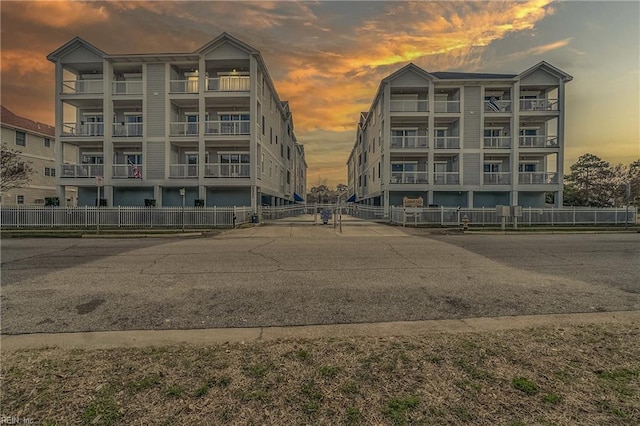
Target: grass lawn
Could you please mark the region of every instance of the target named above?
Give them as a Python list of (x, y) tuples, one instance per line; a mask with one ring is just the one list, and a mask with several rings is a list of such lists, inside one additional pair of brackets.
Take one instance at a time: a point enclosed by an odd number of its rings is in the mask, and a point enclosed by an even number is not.
[(151, 347), (139, 349), (69, 350), (50, 348), (2, 353), (0, 415), (32, 419), (35, 424), (50, 425), (82, 424), (93, 425), (127, 424), (162, 425), (205, 424), (318, 424), (371, 425), (457, 424), (552, 425), (596, 424), (619, 425), (640, 424), (640, 323), (536, 329), (487, 333), (431, 334), (417, 337), (293, 340), (200, 346)]

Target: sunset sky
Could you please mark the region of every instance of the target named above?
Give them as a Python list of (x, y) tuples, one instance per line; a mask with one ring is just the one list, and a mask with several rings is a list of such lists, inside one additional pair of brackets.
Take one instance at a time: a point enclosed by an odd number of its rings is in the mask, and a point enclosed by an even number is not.
[(381, 79), (412, 61), (428, 71), (448, 71), (520, 73), (543, 59), (575, 77), (567, 86), (566, 139), (566, 168), (587, 151), (613, 163), (629, 163), (640, 157), (640, 2), (594, 2), (535, 0), (520, 2), (477, 1), (407, 2), (316, 1), (312, 2), (139, 2), (125, 1), (99, 2), (17, 2), (1, 1), (1, 103), (16, 113), (44, 123), (54, 124), (54, 66), (44, 57), (77, 35), (108, 53), (191, 52), (225, 31), (260, 50), (282, 100), (290, 101), (298, 141), (304, 144), (309, 167), (308, 188), (326, 178), (329, 184), (346, 183), (346, 160), (352, 146), (360, 111), (367, 111)]

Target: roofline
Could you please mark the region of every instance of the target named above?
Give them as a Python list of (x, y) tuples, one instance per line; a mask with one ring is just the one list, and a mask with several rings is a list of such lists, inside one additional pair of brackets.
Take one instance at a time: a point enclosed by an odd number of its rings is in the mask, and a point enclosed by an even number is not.
[[(51, 134), (33, 130), (2, 121), (0, 123), (2, 127), (15, 129), (18, 130), (23, 131), (26, 133), (42, 136), (53, 139), (55, 136), (55, 127), (42, 123), (33, 121), (34, 123), (39, 125), (51, 127), (53, 132)], [(24, 117), (20, 117), (27, 120), (30, 119)]]
[(516, 80), (520, 80), (524, 78), (538, 69), (545, 68), (549, 71), (561, 78), (562, 78), (563, 82), (569, 82), (573, 80), (573, 76), (570, 75), (561, 70), (545, 61), (542, 61), (529, 68), (515, 77)]

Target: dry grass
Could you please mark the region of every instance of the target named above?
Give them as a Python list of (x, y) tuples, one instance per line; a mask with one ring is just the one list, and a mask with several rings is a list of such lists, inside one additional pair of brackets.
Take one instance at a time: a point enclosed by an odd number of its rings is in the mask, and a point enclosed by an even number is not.
[(1, 415), (27, 417), (40, 424), (156, 424), (160, 425), (201, 424), (492, 424), (516, 425), (523, 424), (640, 424), (640, 324), (536, 329), (497, 333), (457, 334), (432, 334), (419, 337), (300, 340), (207, 346), (154, 347), (142, 349), (83, 350), (65, 351), (53, 348), (2, 353), (2, 376)]

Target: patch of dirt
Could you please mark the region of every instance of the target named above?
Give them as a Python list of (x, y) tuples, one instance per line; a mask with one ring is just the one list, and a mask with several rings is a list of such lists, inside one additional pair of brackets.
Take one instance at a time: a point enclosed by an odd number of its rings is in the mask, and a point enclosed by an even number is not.
[(87, 314), (94, 311), (98, 306), (102, 305), (106, 301), (103, 299), (94, 299), (86, 303), (82, 304), (76, 306), (77, 314), (82, 315)]

